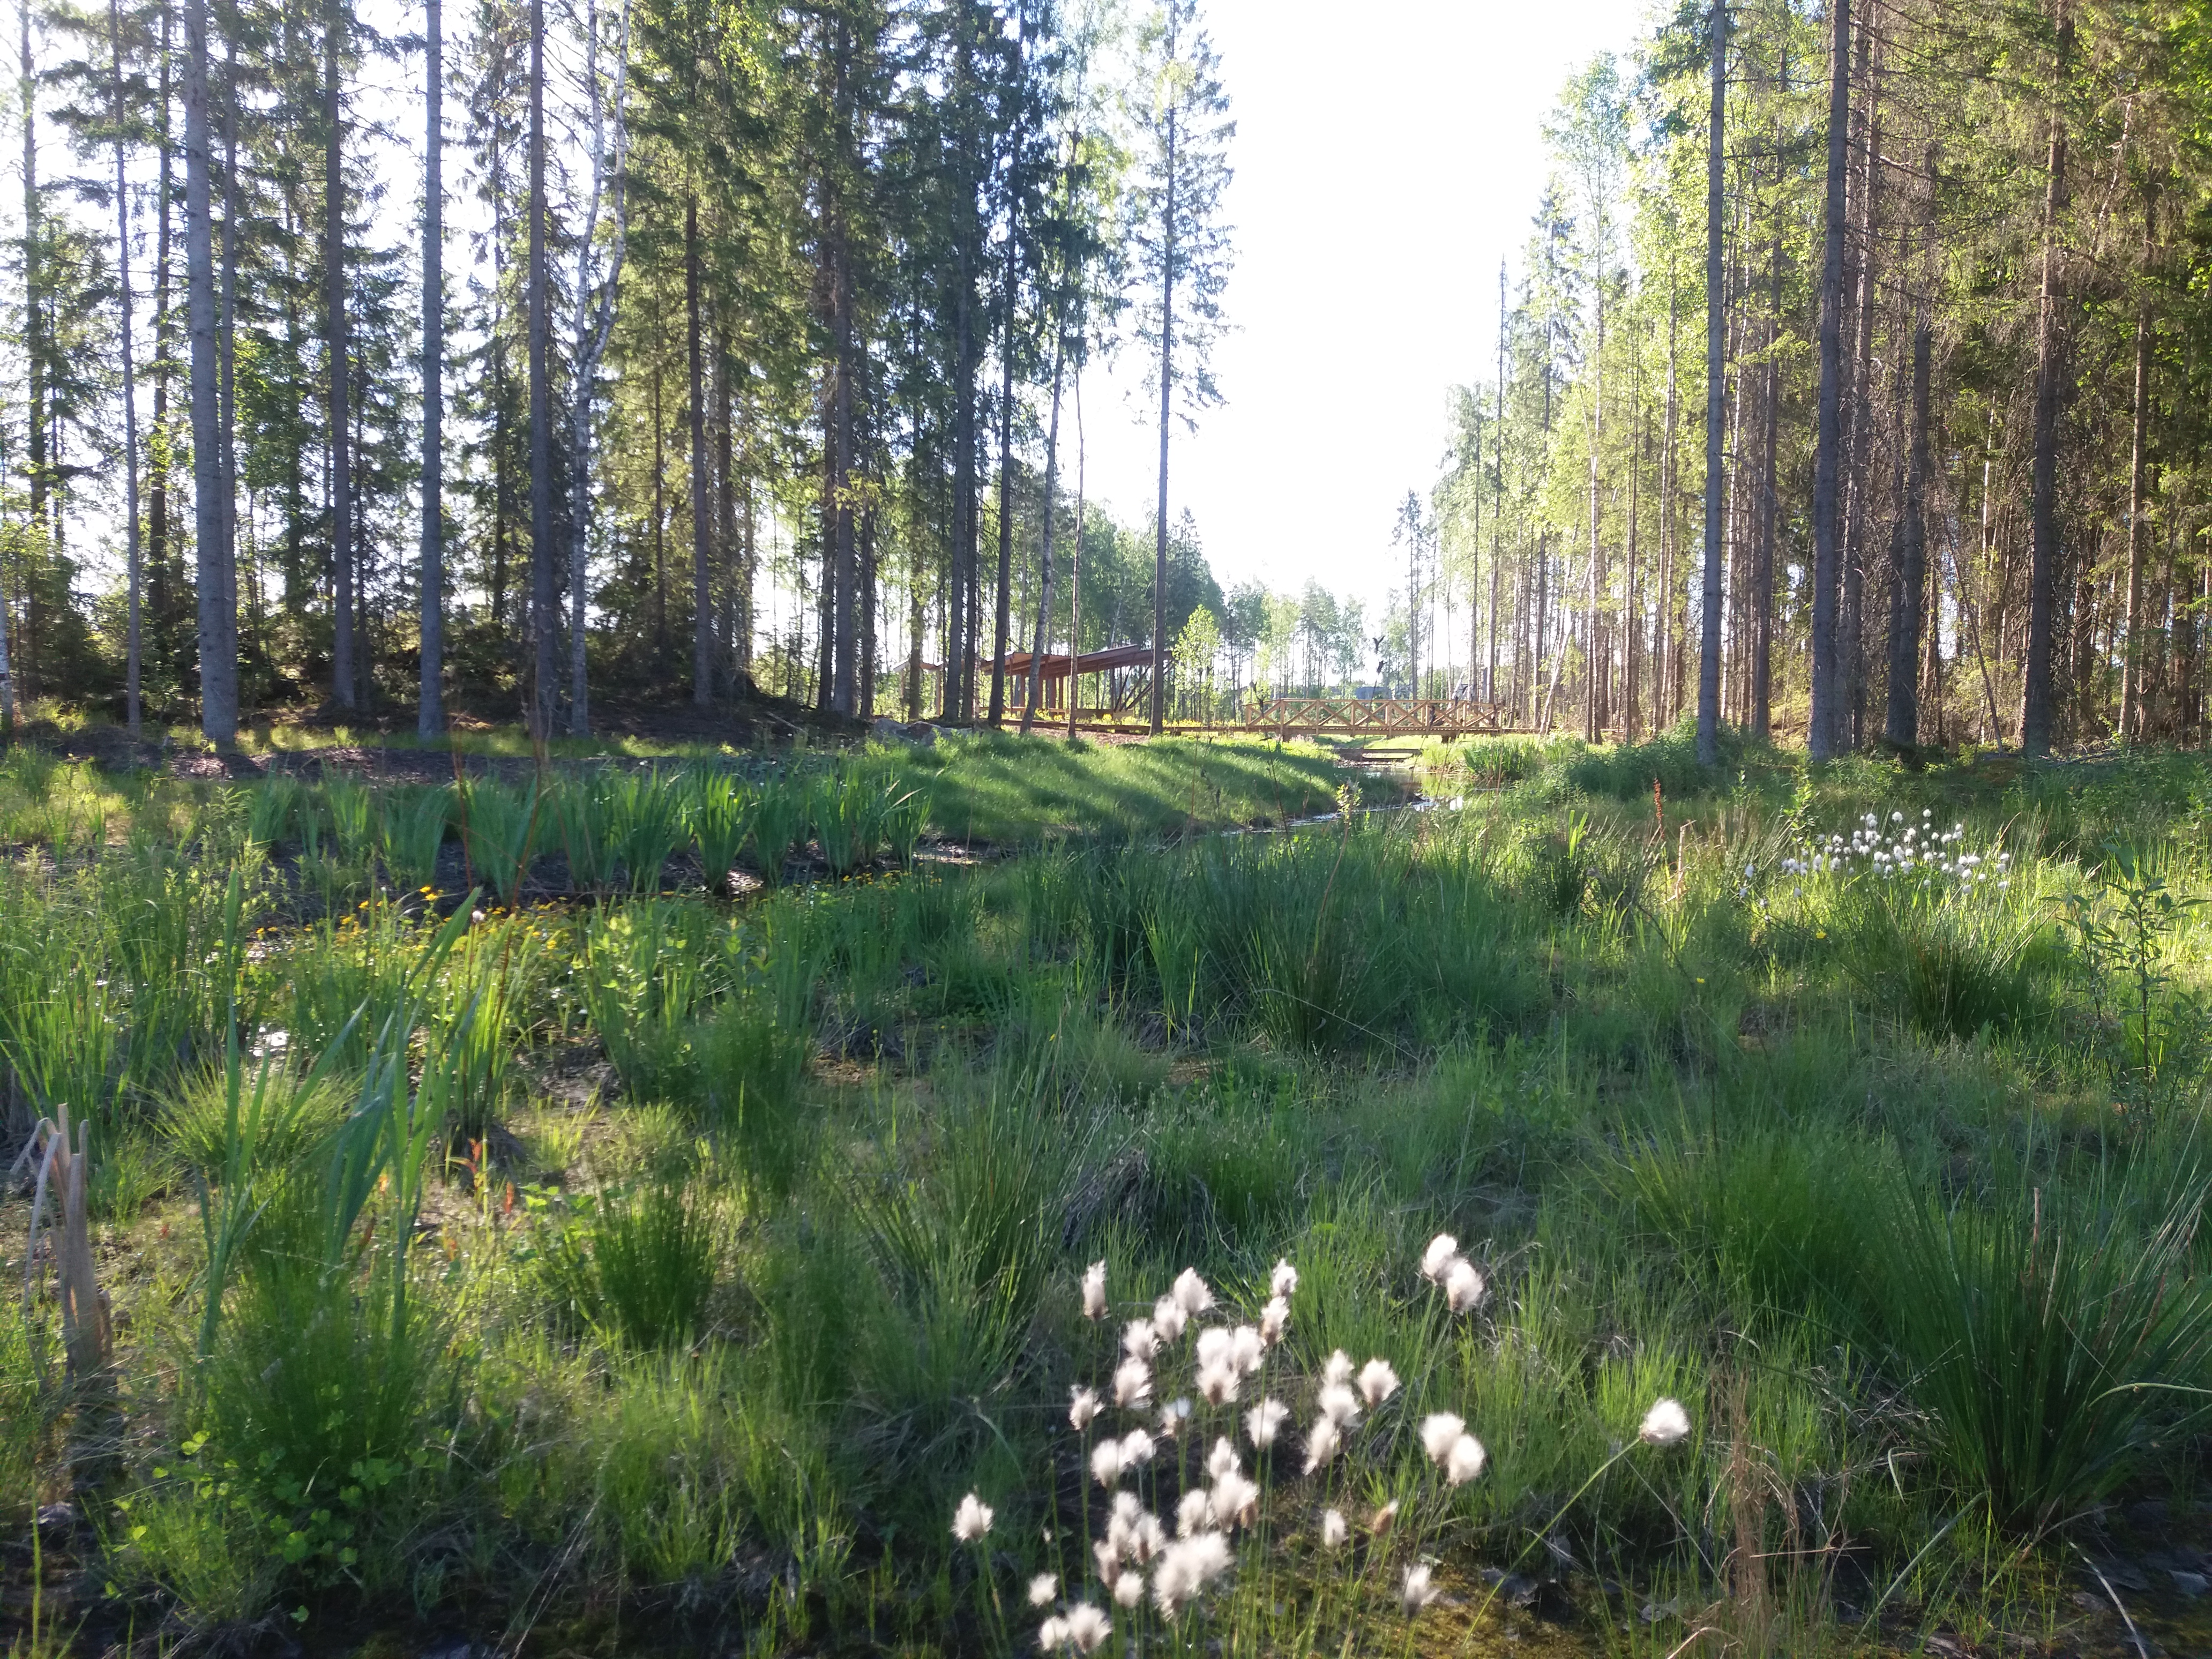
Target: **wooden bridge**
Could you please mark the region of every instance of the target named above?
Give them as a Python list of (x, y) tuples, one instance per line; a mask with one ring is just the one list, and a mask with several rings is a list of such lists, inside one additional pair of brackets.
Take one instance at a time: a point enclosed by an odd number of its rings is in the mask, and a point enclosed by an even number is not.
[(1250, 704), (1242, 712), (1243, 730), (1273, 732), (1280, 738), (1313, 734), (1362, 736), (1379, 738), (1419, 737), (1445, 738), (1503, 732), (1508, 729), (1504, 708), (1494, 702), (1456, 698), (1361, 698), (1347, 696), (1277, 697), (1268, 702)]

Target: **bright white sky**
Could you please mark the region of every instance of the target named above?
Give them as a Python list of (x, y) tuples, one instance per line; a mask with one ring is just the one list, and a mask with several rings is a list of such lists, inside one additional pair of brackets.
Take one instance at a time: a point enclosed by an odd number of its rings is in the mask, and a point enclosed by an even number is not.
[[(1216, 374), (1226, 404), (1202, 416), (1194, 437), (1177, 428), (1170, 464), (1170, 517), (1192, 509), (1211, 566), (1224, 588), (1247, 579), (1295, 592), (1310, 577), (1379, 611), (1385, 592), (1405, 577), (1389, 537), (1404, 493), (1431, 484), (1444, 452), (1448, 387), (1486, 374), (1495, 358), (1498, 259), (1518, 260), (1546, 170), (1540, 126), (1567, 76), (1600, 50), (1627, 50), (1644, 17), (1640, 0), (1376, 0), (1353, 12), (1322, 0), (1207, 0), (1206, 9), (1238, 125), (1224, 216), (1236, 227), (1237, 264), (1224, 300), (1234, 331), (1217, 349)], [(1085, 386), (1089, 486), (1126, 522), (1149, 521), (1157, 489), (1156, 424), (1147, 425), (1133, 354), (1126, 354), (1107, 385)]]

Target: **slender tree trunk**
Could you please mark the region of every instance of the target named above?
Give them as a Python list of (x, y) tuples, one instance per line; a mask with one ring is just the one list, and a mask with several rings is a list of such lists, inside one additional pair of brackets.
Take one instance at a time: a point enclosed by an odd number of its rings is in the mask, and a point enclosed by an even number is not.
[(1824, 219), (1823, 260), (1819, 319), (1819, 364), (1813, 516), (1814, 563), (1812, 602), (1808, 750), (1813, 759), (1829, 759), (1839, 748), (1842, 678), (1839, 672), (1837, 629), (1840, 556), (1838, 472), (1841, 443), (1842, 331), (1848, 154), (1850, 41), (1850, 0), (1829, 0), (1832, 33)]
[(541, 738), (551, 735), (558, 679), (554, 474), (546, 228), (547, 212), (543, 0), (530, 0), (527, 274), (528, 441), (531, 483), (532, 684), (531, 689), (532, 732)]
[(1866, 82), (1864, 137), (1853, 324), (1856, 337), (1850, 377), (1852, 407), (1848, 489), (1842, 552), (1842, 589), (1838, 629), (1834, 753), (1854, 748), (1863, 739), (1865, 689), (1864, 631), (1865, 526), (1871, 481), (1873, 434), (1872, 343), (1876, 305), (1875, 202), (1881, 179), (1881, 123), (1878, 94), (1873, 78), (1869, 43), (1872, 30), (1861, 30), (1857, 54)]
[[(1171, 94), (1167, 113), (1164, 198), (1160, 229), (1162, 242), (1158, 483), (1150, 729), (1154, 735), (1163, 731), (1168, 644), (1165, 641), (1170, 435), (1172, 390), (1174, 295), (1177, 234), (1177, 108)], [(1167, 0), (1166, 61), (1176, 62), (1178, 0)]]
[(1078, 484), (1071, 561), (1071, 624), (1069, 636), (1070, 668), (1066, 695), (1068, 738), (1072, 743), (1076, 737), (1080, 677), (1077, 668), (1081, 653), (1082, 572), (1086, 448), (1082, 407), (1083, 363), (1079, 360), (1073, 390), (1078, 449)]
[(1782, 248), (1778, 234), (1770, 253), (1770, 307), (1765, 329), (1765, 363), (1760, 395), (1763, 406), (1759, 447), (1759, 479), (1754, 510), (1754, 544), (1752, 562), (1749, 625), (1748, 726), (1753, 737), (1764, 742), (1771, 737), (1772, 639), (1775, 589), (1775, 544), (1778, 514), (1778, 415), (1781, 385), (1779, 358)]
[(714, 647), (710, 582), (711, 536), (705, 412), (704, 335), (702, 315), (702, 267), (696, 191), (686, 198), (684, 228), (684, 268), (689, 387), (689, 409), (693, 601), (692, 702), (702, 709), (712, 705)]
[(2063, 118), (2057, 104), (2069, 67), (2073, 29), (2063, 0), (2059, 0), (2057, 68), (2049, 140), (2035, 371), (2029, 611), (2021, 713), (2021, 752), (2032, 757), (2048, 754), (2053, 738), (2052, 641), (2056, 586), (2060, 553), (2057, 514), (2057, 429), (2061, 398), (2062, 352), (2057, 216), (2063, 198), (2067, 141)]
[(226, 586), (222, 608), (230, 659), (238, 657), (239, 626), (237, 503), (239, 495), (235, 440), (235, 332), (239, 206), (237, 150), (239, 108), (236, 11), (234, 6), (216, 17), (225, 36), (225, 149), (218, 327), (219, 404), (222, 527), (222, 565)]
[(1925, 490), (1930, 366), (1930, 325), (1924, 310), (1916, 319), (1913, 333), (1911, 428), (1906, 461), (1899, 562), (1893, 574), (1886, 742), (1901, 751), (1915, 748), (1918, 739), (1917, 681), (1927, 574), (1925, 562)]
[[(1042, 694), (1042, 661), (1048, 646), (1049, 622), (1052, 611), (1054, 538), (1057, 452), (1066, 340), (1063, 333), (1056, 335), (1046, 453), (1040, 551), (1040, 592), (1021, 729), (1025, 736), (1032, 732)], [(1072, 688), (1073, 647), (1071, 644), (1071, 669), (1069, 684)]]
[(2128, 507), (2128, 569), (2125, 603), (2125, 651), (2120, 731), (2123, 740), (2136, 740), (2142, 735), (2142, 709), (2144, 677), (2143, 623), (2141, 597), (2143, 576), (2143, 516), (2147, 501), (2148, 440), (2150, 367), (2150, 271), (2154, 235), (2155, 195), (2146, 189), (2142, 271), (2136, 322), (2132, 392), (2130, 462)]
[(853, 653), (857, 660), (857, 705), (854, 711), (861, 719), (872, 719), (875, 710), (877, 665), (877, 514), (872, 505), (860, 514), (856, 573), (858, 622)]
[[(120, 41), (119, 0), (109, 0), (108, 17), (111, 53), (111, 117), (115, 127), (113, 148), (118, 223), (118, 270), (119, 281), (119, 340), (122, 377), (125, 472), (125, 540), (127, 574), (126, 715), (129, 734), (136, 739), (142, 732), (142, 556), (139, 521), (138, 455), (131, 270), (131, 226), (124, 132), (125, 111)], [(0, 677), (5, 672), (4, 647), (0, 646)]]
[(1711, 13), (1711, 72), (1707, 192), (1707, 313), (1706, 459), (1702, 629), (1697, 756), (1703, 766), (1717, 764), (1721, 677), (1723, 454), (1725, 389), (1723, 357), (1724, 338), (1723, 234), (1724, 127), (1727, 39), (1726, 0), (1713, 0)]
[(421, 556), (418, 579), (420, 648), (417, 735), (428, 739), (442, 733), (443, 538), (442, 506), (442, 367), (444, 321), (442, 282), (442, 52), (441, 0), (426, 0), (426, 95), (422, 302), (422, 391), (423, 409)]
[(1013, 405), (1013, 363), (1018, 240), (1010, 229), (1006, 246), (1002, 330), (1002, 376), (1000, 428), (998, 563), (995, 597), (993, 667), (988, 718), (994, 727), (1004, 722), (1006, 659), (1009, 642), (1013, 507), (1011, 441)]
[(211, 216), (211, 152), (207, 96), (208, 44), (205, 0), (184, 0), (187, 34), (185, 76), (187, 270), (198, 619), (203, 735), (219, 747), (228, 748), (236, 740), (237, 668), (222, 611), (228, 586), (222, 567), (222, 531), (216, 301)]
[(341, 710), (357, 707), (356, 616), (354, 580), (349, 323), (344, 260), (344, 188), (343, 171), (341, 81), (343, 21), (341, 0), (325, 0), (324, 229), (329, 472), (326, 485), (333, 577), (333, 701)]

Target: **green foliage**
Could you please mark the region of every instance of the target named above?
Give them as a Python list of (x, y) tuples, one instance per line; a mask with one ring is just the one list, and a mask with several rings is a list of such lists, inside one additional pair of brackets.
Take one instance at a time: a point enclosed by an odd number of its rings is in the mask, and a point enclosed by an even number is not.
[(805, 842), (811, 829), (810, 799), (803, 783), (787, 777), (763, 787), (753, 818), (752, 835), (756, 866), (763, 882), (772, 887), (781, 885), (788, 860)]
[(691, 838), (708, 892), (720, 893), (726, 888), (738, 854), (751, 833), (759, 799), (758, 793), (718, 769), (700, 768), (687, 775), (683, 809), (685, 826)]

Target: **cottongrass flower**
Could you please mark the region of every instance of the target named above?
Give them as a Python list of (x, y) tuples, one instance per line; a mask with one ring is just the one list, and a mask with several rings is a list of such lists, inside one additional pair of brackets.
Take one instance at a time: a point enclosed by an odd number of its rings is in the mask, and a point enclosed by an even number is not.
[(1032, 1607), (1043, 1607), (1054, 1600), (1058, 1594), (1058, 1579), (1049, 1572), (1035, 1576), (1030, 1582), (1027, 1593), (1029, 1603)]
[(1462, 1434), (1454, 1443), (1443, 1462), (1448, 1483), (1454, 1486), (1462, 1486), (1477, 1478), (1485, 1468), (1486, 1455), (1481, 1443), (1472, 1435)]
[(1449, 1234), (1440, 1233), (1433, 1238), (1424, 1251), (1420, 1270), (1422, 1276), (1434, 1282), (1441, 1283), (1451, 1263), (1459, 1258), (1457, 1240)]
[(1342, 1546), (1348, 1537), (1348, 1526), (1340, 1510), (1329, 1507), (1322, 1513), (1322, 1538), (1324, 1547), (1334, 1550)]
[(1090, 1265), (1085, 1273), (1082, 1282), (1083, 1311), (1085, 1318), (1095, 1321), (1103, 1318), (1108, 1310), (1106, 1286), (1106, 1264), (1103, 1260)]
[(1155, 1445), (1152, 1437), (1143, 1428), (1136, 1428), (1123, 1437), (1120, 1443), (1121, 1456), (1124, 1467), (1133, 1468), (1150, 1462), (1154, 1455)]
[(1449, 1454), (1454, 1444), (1465, 1432), (1465, 1422), (1459, 1416), (1448, 1413), (1437, 1413), (1426, 1416), (1421, 1422), (1419, 1431), (1425, 1452), (1431, 1462), (1442, 1466)]
[(1458, 1258), (1449, 1266), (1443, 1283), (1450, 1311), (1455, 1314), (1467, 1311), (1480, 1304), (1486, 1293), (1486, 1284), (1480, 1271), (1463, 1258)]
[(1644, 1417), (1639, 1430), (1639, 1437), (1644, 1443), (1656, 1447), (1665, 1448), (1677, 1444), (1689, 1437), (1691, 1426), (1686, 1410), (1679, 1401), (1670, 1397), (1663, 1397), (1654, 1403)]
[(1227, 1569), (1231, 1558), (1227, 1537), (1224, 1533), (1209, 1531), (1176, 1540), (1164, 1552), (1153, 1577), (1154, 1602), (1164, 1616), (1173, 1617), (1201, 1595), (1212, 1580)]
[(1112, 1586), (1112, 1595), (1117, 1605), (1127, 1608), (1134, 1608), (1142, 1602), (1146, 1588), (1146, 1582), (1141, 1573), (1129, 1572), (1121, 1576)]
[(1179, 1397), (1163, 1405), (1159, 1422), (1159, 1431), (1164, 1437), (1175, 1438), (1193, 1413), (1192, 1401), (1186, 1397)]
[(1333, 1352), (1323, 1365), (1322, 1380), (1325, 1385), (1340, 1385), (1349, 1382), (1353, 1374), (1353, 1365), (1347, 1353), (1340, 1349)]
[(1205, 1488), (1194, 1486), (1184, 1492), (1178, 1503), (1176, 1518), (1176, 1533), (1179, 1537), (1188, 1537), (1208, 1528), (1212, 1525), (1212, 1513), (1211, 1497)]
[(1153, 1307), (1151, 1324), (1159, 1344), (1171, 1344), (1181, 1338), (1190, 1316), (1171, 1295), (1160, 1297)]
[(1285, 1298), (1295, 1291), (1298, 1280), (1297, 1270), (1285, 1259), (1279, 1259), (1271, 1273), (1270, 1291), (1272, 1297)]
[(963, 1543), (979, 1542), (991, 1529), (994, 1514), (994, 1509), (981, 1503), (975, 1492), (971, 1492), (963, 1497), (957, 1509), (951, 1529), (956, 1540)]
[(1224, 1473), (1241, 1470), (1241, 1463), (1231, 1441), (1225, 1436), (1217, 1439), (1207, 1457), (1206, 1465), (1208, 1476), (1217, 1478)]
[(1124, 1352), (1131, 1358), (1149, 1362), (1157, 1353), (1160, 1346), (1160, 1339), (1151, 1322), (1142, 1319), (1129, 1322), (1125, 1327), (1121, 1345)]
[[(1166, 1543), (1164, 1529), (1157, 1517), (1146, 1510), (1133, 1493), (1117, 1492), (1108, 1524), (1105, 1543), (1117, 1565), (1124, 1560), (1141, 1566), (1159, 1553)], [(1101, 1554), (1102, 1568), (1105, 1555)]]
[(1316, 1422), (1306, 1436), (1306, 1458), (1304, 1472), (1310, 1475), (1331, 1461), (1340, 1449), (1340, 1437), (1337, 1425), (1330, 1418), (1324, 1416)]
[(1215, 1516), (1224, 1528), (1233, 1529), (1239, 1525), (1249, 1526), (1255, 1520), (1261, 1492), (1258, 1485), (1233, 1468), (1218, 1474), (1212, 1492), (1211, 1504)]
[(1236, 1327), (1231, 1336), (1229, 1359), (1245, 1376), (1256, 1376), (1264, 1364), (1268, 1344), (1259, 1328), (1251, 1325)]
[(1258, 1328), (1262, 1342), (1271, 1347), (1279, 1343), (1286, 1331), (1290, 1313), (1290, 1304), (1284, 1296), (1278, 1294), (1271, 1298), (1263, 1307)]
[(1214, 1297), (1210, 1288), (1194, 1269), (1187, 1267), (1174, 1279), (1170, 1293), (1186, 1314), (1194, 1316), (1204, 1312), (1214, 1306)]
[(1150, 1369), (1144, 1360), (1132, 1358), (1123, 1361), (1114, 1373), (1113, 1388), (1115, 1403), (1119, 1407), (1127, 1408), (1147, 1403), (1151, 1396), (1152, 1379)]
[(1222, 1359), (1201, 1364), (1195, 1380), (1200, 1395), (1211, 1405), (1217, 1407), (1234, 1402), (1241, 1383), (1241, 1374), (1235, 1366)]
[(1226, 1327), (1209, 1327), (1200, 1331), (1194, 1345), (1194, 1355), (1200, 1367), (1227, 1362), (1231, 1358), (1231, 1334)]
[(1246, 1426), (1248, 1436), (1256, 1449), (1264, 1450), (1272, 1445), (1290, 1414), (1289, 1408), (1280, 1401), (1270, 1398), (1263, 1400), (1246, 1414)]
[(1343, 1384), (1332, 1382), (1325, 1385), (1317, 1392), (1316, 1405), (1323, 1419), (1340, 1429), (1349, 1426), (1358, 1419), (1360, 1413), (1359, 1398), (1352, 1389)]
[(1369, 1519), (1368, 1527), (1370, 1533), (1378, 1537), (1386, 1534), (1393, 1525), (1400, 1510), (1400, 1500), (1393, 1499), (1375, 1510)]
[(1102, 1487), (1110, 1488), (1118, 1484), (1124, 1468), (1121, 1441), (1109, 1439), (1101, 1442), (1092, 1451), (1090, 1461), (1090, 1469), (1093, 1477)]
[(1078, 1431), (1083, 1431), (1097, 1416), (1101, 1407), (1100, 1397), (1090, 1388), (1079, 1386), (1071, 1390), (1071, 1404), (1068, 1415), (1071, 1426)]
[(1407, 1569), (1400, 1593), (1401, 1604), (1409, 1617), (1416, 1615), (1435, 1601), (1441, 1591), (1433, 1582), (1431, 1566), (1425, 1563), (1416, 1563)]
[(1040, 1650), (1046, 1652), (1053, 1652), (1068, 1645), (1070, 1638), (1066, 1619), (1059, 1616), (1047, 1618), (1040, 1626), (1037, 1638)]
[(1376, 1358), (1370, 1360), (1360, 1370), (1357, 1378), (1358, 1389), (1370, 1409), (1379, 1406), (1400, 1388), (1400, 1379), (1393, 1368), (1385, 1360)]
[(1069, 1609), (1064, 1621), (1069, 1643), (1079, 1654), (1089, 1655), (1102, 1646), (1110, 1633), (1111, 1626), (1106, 1614), (1100, 1609), (1086, 1602), (1077, 1604)]

